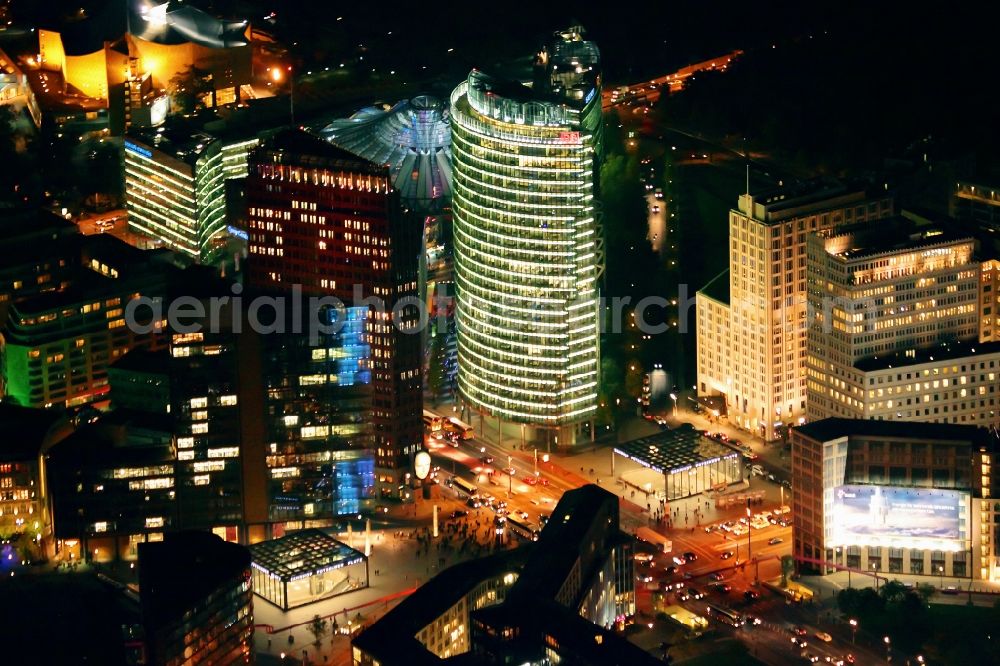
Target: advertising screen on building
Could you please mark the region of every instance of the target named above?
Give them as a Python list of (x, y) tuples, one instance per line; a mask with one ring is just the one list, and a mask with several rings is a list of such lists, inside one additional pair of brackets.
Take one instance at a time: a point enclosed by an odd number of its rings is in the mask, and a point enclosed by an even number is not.
[(885, 546), (903, 548), (931, 548), (941, 550), (964, 550), (968, 520), (968, 493), (951, 490), (884, 486), (844, 485), (834, 489), (832, 517), (832, 545), (847, 546)]

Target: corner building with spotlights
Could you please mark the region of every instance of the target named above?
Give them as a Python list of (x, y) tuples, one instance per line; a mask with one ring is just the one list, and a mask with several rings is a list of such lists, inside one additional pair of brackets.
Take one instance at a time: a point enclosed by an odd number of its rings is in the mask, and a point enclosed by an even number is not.
[(599, 388), (599, 279), (603, 271), (603, 238), (595, 210), (595, 172), (601, 154), (600, 55), (594, 43), (584, 40), (579, 27), (560, 32), (536, 58), (533, 82), (500, 79), (474, 69), (451, 96), (455, 275), (457, 295), (459, 389), (466, 408), (489, 419), (492, 427), (520, 427), (520, 437), (569, 446), (592, 435)]

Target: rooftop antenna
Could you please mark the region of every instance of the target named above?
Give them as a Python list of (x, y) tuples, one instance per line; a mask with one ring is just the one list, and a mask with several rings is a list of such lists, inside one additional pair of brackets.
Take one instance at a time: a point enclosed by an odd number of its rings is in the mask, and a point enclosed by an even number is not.
[(746, 194), (749, 199), (750, 192), (749, 190), (750, 184), (750, 162), (749, 153), (747, 147), (747, 141), (745, 136), (744, 139), (744, 157), (746, 161)]

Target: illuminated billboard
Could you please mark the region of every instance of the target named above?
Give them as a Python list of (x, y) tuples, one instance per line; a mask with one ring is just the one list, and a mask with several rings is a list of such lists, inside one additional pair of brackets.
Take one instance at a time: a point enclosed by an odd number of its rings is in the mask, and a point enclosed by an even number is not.
[(834, 489), (833, 507), (829, 520), (832, 530), (832, 546), (883, 546), (957, 551), (965, 549), (964, 542), (967, 537), (969, 494), (961, 491), (923, 488), (864, 485), (843, 485)]

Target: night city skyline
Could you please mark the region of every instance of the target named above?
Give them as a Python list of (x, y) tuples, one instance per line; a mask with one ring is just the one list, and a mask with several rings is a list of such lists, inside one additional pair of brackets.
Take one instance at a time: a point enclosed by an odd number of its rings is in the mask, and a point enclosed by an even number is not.
[(383, 666), (445, 665), (960, 664), (1000, 664), (1000, 502), (1000, 189), (1000, 140), (992, 91), (994, 11), (981, 7), (846, 2), (417, 5), (392, 1), (337, 6), (300, 0), (0, 0), (0, 618), (3, 664)]

